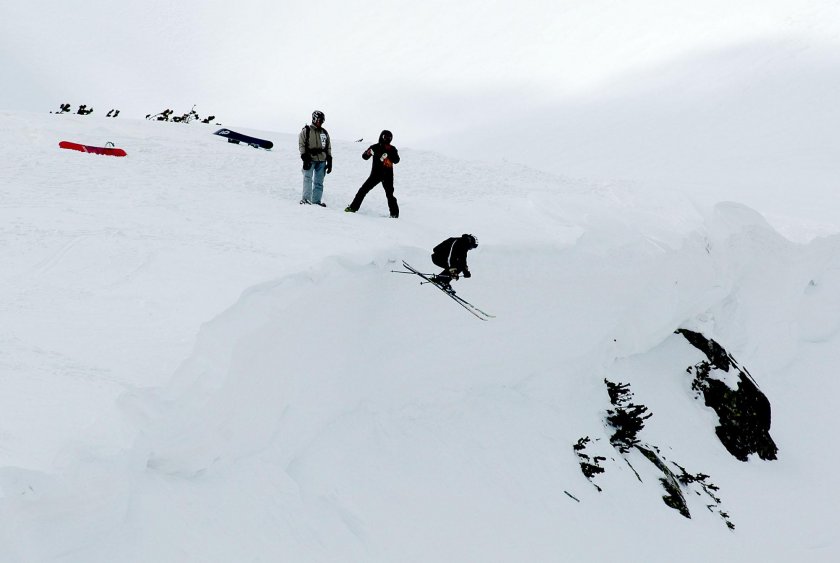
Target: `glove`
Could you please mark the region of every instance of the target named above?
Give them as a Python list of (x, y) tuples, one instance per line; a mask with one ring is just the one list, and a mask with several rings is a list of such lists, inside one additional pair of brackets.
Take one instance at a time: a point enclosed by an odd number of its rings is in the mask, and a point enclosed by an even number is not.
[(470, 278), (471, 276), (471, 274), (469, 270), (465, 270), (463, 273), (464, 278)]
[(326, 173), (329, 174), (331, 173), (332, 169), (332, 158), (328, 158), (327, 160), (326, 167)]
[(308, 153), (301, 154), (301, 158), (303, 162), (302, 166), (303, 170), (309, 170), (311, 167), (312, 162), (311, 157)]

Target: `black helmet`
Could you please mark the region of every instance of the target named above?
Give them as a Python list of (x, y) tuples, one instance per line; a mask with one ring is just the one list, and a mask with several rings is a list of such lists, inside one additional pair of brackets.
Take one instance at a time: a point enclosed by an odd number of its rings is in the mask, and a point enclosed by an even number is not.
[(387, 144), (391, 142), (393, 138), (393, 134), (388, 130), (383, 130), (380, 135), (379, 138), (379, 142)]
[(313, 124), (316, 120), (320, 120), (323, 124), (325, 121), (325, 114), (321, 111), (317, 110), (312, 113), (312, 120)]
[(478, 241), (476, 237), (470, 234), (463, 234), (461, 238), (464, 239), (470, 249), (473, 249), (478, 247)]

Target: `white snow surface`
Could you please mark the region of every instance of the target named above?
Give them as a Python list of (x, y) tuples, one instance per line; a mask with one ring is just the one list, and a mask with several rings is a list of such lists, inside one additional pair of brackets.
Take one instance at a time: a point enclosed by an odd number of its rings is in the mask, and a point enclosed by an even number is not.
[[(840, 234), (786, 239), (756, 210), (734, 201), (701, 206), (689, 192), (558, 177), (509, 163), (468, 162), (403, 146), (395, 180), (402, 216), (391, 220), (380, 187), (371, 192), (356, 215), (342, 212), (369, 171), (360, 154), (368, 144), (335, 140), (335, 171), (326, 178), (325, 207), (301, 206), (296, 134), (231, 128), (275, 141), (273, 152), (227, 143), (209, 126), (2, 111), (0, 130), (6, 140), (0, 166), (0, 560), (82, 562), (288, 561), (459, 562), (648, 561), (837, 561), (839, 496), (835, 406), (840, 358)], [(717, 416), (694, 397), (686, 370), (703, 356), (673, 330), (695, 329), (718, 341), (747, 369), (770, 400), (779, 460), (738, 462), (714, 435)], [(707, 473), (735, 527), (731, 532), (702, 496), (687, 493), (691, 520), (664, 505), (656, 470), (637, 453), (623, 457), (608, 444), (606, 379), (630, 384), (636, 400), (654, 413), (639, 437), (694, 473)], [(454, 282), (458, 293), (497, 317), (482, 323), (415, 276), (394, 273), (404, 260), (424, 271), (434, 271), (428, 256), (437, 242), (460, 233), (475, 233), (481, 246), (468, 255), (473, 277)], [(592, 453), (605, 456), (605, 473), (594, 478), (602, 493), (583, 476), (572, 446), (585, 435), (593, 440)], [(129, 154), (116, 158), (58, 149), (61, 139), (102, 146), (110, 140)], [(810, 234), (825, 228), (819, 217), (811, 225), (793, 208), (789, 229)]]

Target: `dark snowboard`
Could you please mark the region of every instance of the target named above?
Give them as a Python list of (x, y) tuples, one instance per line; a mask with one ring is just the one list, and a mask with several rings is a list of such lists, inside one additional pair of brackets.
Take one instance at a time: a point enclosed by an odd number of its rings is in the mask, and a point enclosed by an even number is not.
[(213, 134), (228, 138), (228, 142), (238, 144), (241, 142), (249, 145), (255, 148), (261, 148), (269, 150), (273, 147), (273, 142), (266, 140), (253, 137), (242, 134), (224, 128), (218, 130)]

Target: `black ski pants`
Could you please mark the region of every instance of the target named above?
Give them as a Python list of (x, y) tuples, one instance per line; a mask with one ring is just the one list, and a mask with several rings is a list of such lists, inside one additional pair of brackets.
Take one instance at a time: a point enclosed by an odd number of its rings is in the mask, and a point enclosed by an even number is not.
[[(435, 276), (437, 281), (447, 286), (453, 278), (453, 274), (450, 271), (451, 267), (447, 263), (446, 257), (432, 254), (431, 258), (434, 265), (443, 268), (443, 271)], [(459, 275), (462, 273), (459, 269), (455, 275)]]
[(391, 217), (399, 217), (399, 209), (397, 200), (394, 195), (393, 174), (387, 174), (381, 175), (375, 174), (371, 174), (358, 190), (350, 206), (354, 211), (359, 209), (366, 195), (377, 185), (381, 182), (386, 196)]

